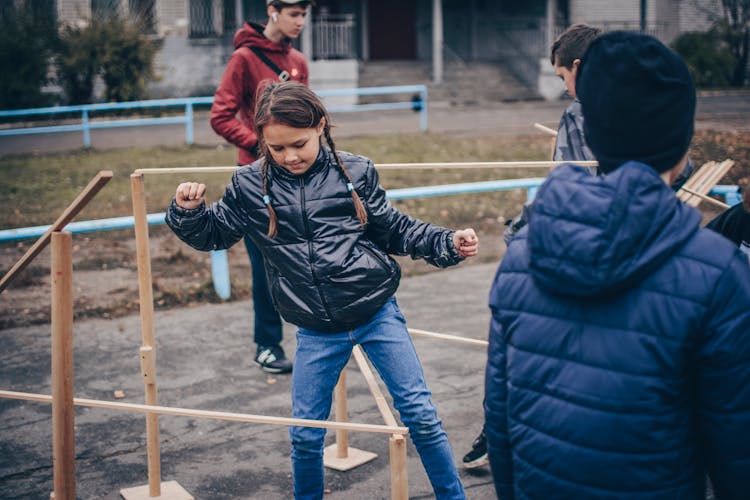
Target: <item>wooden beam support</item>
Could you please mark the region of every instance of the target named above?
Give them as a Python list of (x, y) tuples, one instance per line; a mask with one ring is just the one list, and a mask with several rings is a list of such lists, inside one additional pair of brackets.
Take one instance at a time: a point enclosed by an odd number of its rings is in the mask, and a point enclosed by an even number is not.
[[(204, 418), (251, 423), (291, 426), (311, 427), (331, 429), (341, 429), (352, 431), (403, 435), (408, 433), (407, 427), (354, 423), (344, 423), (338, 422), (281, 417), (214, 411), (190, 409), (175, 407), (154, 406), (139, 404), (78, 398), (74, 398), (73, 402), (77, 406), (111, 409), (125, 411), (200, 418)], [(52, 397), (48, 395), (0, 390), (0, 398), (4, 398), (39, 402), (48, 404), (52, 402)]]
[[(142, 341), (142, 346), (140, 352), (143, 371), (143, 379), (145, 386), (145, 404), (154, 406), (158, 404), (158, 394), (156, 380), (156, 356), (154, 334), (154, 314), (152, 280), (144, 177), (140, 174), (131, 174), (131, 183), (137, 260)], [(150, 495), (156, 497), (160, 496), (161, 479), (160, 462), (160, 453), (158, 413), (147, 413), (146, 418), (147, 450), (149, 491)]]
[(51, 264), (52, 298), (51, 321), (51, 361), (53, 454), (54, 497), (58, 500), (76, 500), (74, 405), (73, 326), (72, 234), (56, 232), (51, 235), (52, 249)]
[(61, 231), (89, 202), (113, 176), (112, 171), (100, 171), (89, 183), (42, 236), (32, 245), (22, 257), (6, 274), (0, 281), (0, 293), (5, 289), (12, 279), (24, 269), (49, 243), (52, 233)]

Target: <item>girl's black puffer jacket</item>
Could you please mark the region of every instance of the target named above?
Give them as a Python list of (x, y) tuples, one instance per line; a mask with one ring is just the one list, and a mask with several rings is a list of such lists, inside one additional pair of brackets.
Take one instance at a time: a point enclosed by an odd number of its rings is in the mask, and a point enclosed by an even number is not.
[(276, 165), (269, 166), (268, 193), (279, 220), (276, 238), (267, 237), (269, 213), (262, 199), (262, 159), (237, 170), (222, 199), (207, 208), (203, 205), (193, 210), (185, 210), (172, 201), (165, 220), (181, 240), (197, 250), (227, 249), (246, 235), (253, 239), (263, 254), (271, 292), (276, 308), (286, 321), (305, 328), (325, 332), (342, 332), (365, 324), (396, 291), (400, 278), (400, 267), (388, 254), (411, 255), (413, 259), (422, 258), (439, 268), (454, 265), (461, 260), (452, 242), (453, 231), (413, 219), (392, 207), (379, 183), (377, 171), (369, 159), (348, 153), (340, 153), (354, 187), (366, 206), (369, 221), (363, 229), (359, 223), (347, 183), (330, 152), (322, 148), (315, 164), (303, 175), (294, 175)]

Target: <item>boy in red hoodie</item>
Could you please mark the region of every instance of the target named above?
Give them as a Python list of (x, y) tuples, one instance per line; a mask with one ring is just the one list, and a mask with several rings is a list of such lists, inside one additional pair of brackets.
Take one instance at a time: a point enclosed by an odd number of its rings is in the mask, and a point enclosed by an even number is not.
[[(298, 38), (305, 23), (309, 6), (313, 3), (308, 0), (267, 0), (268, 21), (265, 26), (247, 21), (233, 38), (235, 50), (230, 58), (215, 94), (211, 112), (210, 123), (215, 132), (237, 147), (239, 152), (238, 165), (250, 164), (257, 159), (257, 137), (254, 131), (255, 98), (259, 84), (265, 80), (295, 80), (307, 85), (309, 77), (307, 61), (302, 53), (292, 47), (292, 40)], [(251, 261), (253, 279), (254, 329), (254, 340), (257, 345), (255, 360), (264, 371), (271, 373), (290, 373), (293, 364), (287, 359), (281, 346), (282, 334), (282, 322), (274, 307), (269, 293), (262, 256), (253, 242), (245, 237), (244, 242)]]

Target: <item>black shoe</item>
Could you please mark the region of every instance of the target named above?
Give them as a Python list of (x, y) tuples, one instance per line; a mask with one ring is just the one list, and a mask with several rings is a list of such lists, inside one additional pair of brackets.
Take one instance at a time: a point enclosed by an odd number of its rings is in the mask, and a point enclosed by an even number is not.
[(269, 373), (278, 374), (286, 374), (291, 372), (293, 365), (291, 361), (287, 359), (282, 348), (279, 346), (272, 346), (268, 347), (264, 346), (258, 346), (258, 351), (254, 359), (255, 362), (259, 364), (262, 370)]
[(479, 436), (473, 441), (471, 451), (464, 456), (462, 460), (464, 468), (475, 468), (483, 466), (489, 463), (486, 437), (483, 429)]

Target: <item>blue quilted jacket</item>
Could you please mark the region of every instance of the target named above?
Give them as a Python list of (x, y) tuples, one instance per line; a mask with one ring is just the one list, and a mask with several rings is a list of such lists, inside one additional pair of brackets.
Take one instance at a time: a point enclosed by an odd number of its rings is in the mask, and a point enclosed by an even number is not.
[(717, 499), (750, 499), (750, 268), (736, 246), (709, 230), (699, 229), (700, 214), (677, 200), (672, 190), (646, 165), (630, 162), (606, 176), (592, 176), (579, 167), (567, 165), (554, 170), (534, 201), (531, 222), (511, 243), (496, 276), (490, 295), (492, 317), (486, 377), (486, 428), (492, 470), (498, 495), (505, 499), (704, 499), (708, 474)]

